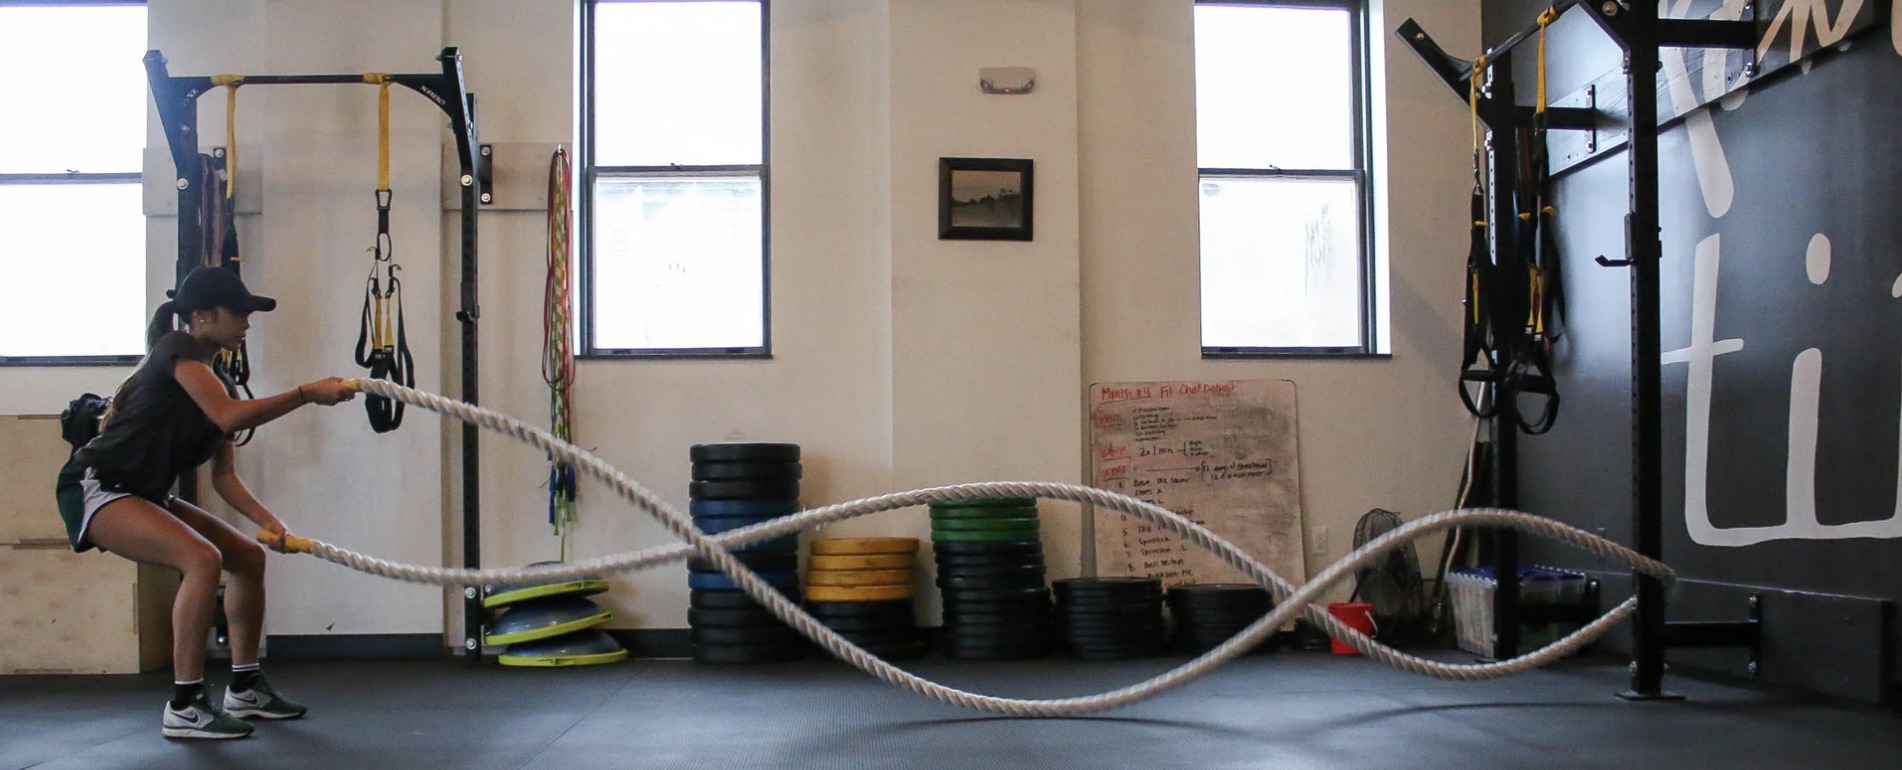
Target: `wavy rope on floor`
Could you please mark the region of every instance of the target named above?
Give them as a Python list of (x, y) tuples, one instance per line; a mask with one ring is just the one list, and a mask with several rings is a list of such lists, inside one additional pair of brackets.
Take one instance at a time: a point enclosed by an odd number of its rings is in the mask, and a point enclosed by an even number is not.
[[(959, 707), (1014, 716), (1062, 717), (1094, 713), (1140, 701), (1189, 682), (1252, 649), (1299, 614), (1371, 658), (1414, 673), (1437, 678), (1476, 681), (1525, 672), (1575, 652), (1636, 612), (1635, 596), (1581, 629), (1527, 655), (1493, 663), (1451, 664), (1421, 658), (1384, 645), (1342, 623), (1317, 604), (1325, 592), (1396, 549), (1416, 539), (1457, 527), (1504, 527), (1569, 544), (1670, 584), (1676, 577), (1666, 565), (1606, 539), (1565, 524), (1506, 509), (1468, 509), (1435, 513), (1404, 525), (1351, 552), (1298, 587), (1211, 531), (1170, 511), (1130, 497), (1086, 486), (1043, 482), (987, 482), (914, 490), (812, 509), (774, 521), (716, 535), (699, 532), (688, 517), (662, 501), (630, 477), (584, 450), (514, 418), (466, 403), (381, 380), (353, 380), (356, 389), (433, 411), (527, 443), (602, 481), (636, 507), (653, 516), (685, 542), (544, 567), (463, 569), (397, 563), (357, 553), (317, 540), (296, 539), (291, 548), (358, 571), (402, 581), (450, 586), (517, 586), (634, 571), (698, 555), (714, 563), (759, 604), (835, 656), (888, 683)], [(1056, 699), (1004, 698), (963, 691), (923, 679), (870, 654), (832, 631), (731, 556), (730, 548), (873, 513), (958, 500), (996, 497), (1027, 497), (1074, 502), (1133, 515), (1187, 538), (1269, 590), (1276, 600), (1275, 609), (1220, 646), (1176, 668), (1139, 683), (1094, 695)]]

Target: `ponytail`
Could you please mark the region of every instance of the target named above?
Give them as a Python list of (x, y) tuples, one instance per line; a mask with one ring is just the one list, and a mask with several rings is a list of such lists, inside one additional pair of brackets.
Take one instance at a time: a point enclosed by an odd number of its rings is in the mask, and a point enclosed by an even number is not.
[(167, 300), (159, 305), (147, 327), (146, 334), (146, 341), (148, 353), (164, 335), (174, 330), (176, 317), (179, 315), (175, 300)]
[[(163, 336), (175, 330), (178, 309), (175, 301), (169, 299), (159, 305), (148, 325), (146, 332), (147, 356)], [(129, 390), (132, 380), (130, 375), (117, 389), (107, 408), (101, 417), (99, 426), (101, 431), (113, 420), (121, 403)], [(143, 358), (134, 370), (135, 373), (144, 367), (145, 361)]]

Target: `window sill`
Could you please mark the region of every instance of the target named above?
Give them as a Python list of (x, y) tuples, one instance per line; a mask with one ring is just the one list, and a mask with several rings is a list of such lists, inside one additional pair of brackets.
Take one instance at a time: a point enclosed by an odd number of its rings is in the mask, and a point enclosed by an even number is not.
[(135, 366), (142, 360), (142, 356), (37, 356), (15, 357), (0, 356), (0, 368), (96, 367), (128, 367)]
[(658, 360), (771, 360), (774, 356), (769, 350), (756, 348), (733, 348), (729, 349), (662, 350), (647, 351), (643, 350), (598, 350), (576, 355), (577, 360), (595, 361)]
[(1353, 349), (1315, 349), (1239, 348), (1202, 348), (1202, 358), (1206, 360), (1252, 360), (1275, 359), (1326, 360), (1392, 360), (1392, 353), (1376, 353)]

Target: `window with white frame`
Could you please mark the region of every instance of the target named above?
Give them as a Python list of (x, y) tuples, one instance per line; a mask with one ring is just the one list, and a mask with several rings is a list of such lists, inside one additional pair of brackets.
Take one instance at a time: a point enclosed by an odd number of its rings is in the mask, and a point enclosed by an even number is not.
[(148, 98), (142, 57), (146, 49), (146, 9), (143, 3), (30, 3), (0, 0), (0, 363), (25, 365), (119, 363), (143, 353), (145, 317), (145, 233), (140, 180)]
[(1194, 19), (1199, 184), (1202, 347), (1205, 357), (1375, 353), (1366, 121), (1362, 0), (1231, 0), (1195, 4)]
[(585, 229), (582, 345), (586, 354), (648, 356), (764, 356), (770, 351), (767, 297), (766, 12), (764, 0), (594, 0), (587, 5), (585, 44), (584, 183), (582, 225)]

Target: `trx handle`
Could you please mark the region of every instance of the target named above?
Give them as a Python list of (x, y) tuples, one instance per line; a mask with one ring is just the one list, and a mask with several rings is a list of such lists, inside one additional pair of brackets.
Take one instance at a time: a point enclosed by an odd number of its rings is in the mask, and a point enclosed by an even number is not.
[[(394, 276), (398, 266), (392, 265), (388, 267), (387, 290), (380, 290), (374, 268), (368, 282), (355, 362), (369, 370), (369, 378), (387, 380), (406, 387), (414, 386), (414, 362), (408, 345), (403, 315), (400, 281)], [(405, 404), (371, 393), (365, 397), (365, 411), (375, 433), (387, 433), (400, 427), (405, 410)], [(395, 305), (393, 341), (388, 330), (389, 315), (388, 306)]]
[(311, 539), (295, 535), (290, 535), (282, 539), (281, 545), (277, 534), (268, 530), (260, 530), (256, 535), (256, 539), (261, 543), (268, 546), (292, 553), (310, 553), (314, 544)]

